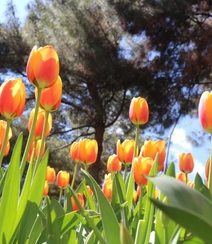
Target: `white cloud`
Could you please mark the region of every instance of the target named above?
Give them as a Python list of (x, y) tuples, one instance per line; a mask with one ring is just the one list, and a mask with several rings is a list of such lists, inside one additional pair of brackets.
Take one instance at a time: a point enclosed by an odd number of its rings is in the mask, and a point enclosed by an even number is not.
[(202, 164), (202, 163), (197, 160), (193, 160), (195, 161), (194, 164), (194, 169), (192, 173), (193, 173), (195, 176), (197, 172), (201, 177), (204, 182), (205, 176), (205, 168)]
[(186, 131), (182, 128), (176, 128), (173, 133), (171, 139), (172, 146), (175, 146), (176, 145), (181, 147), (187, 150), (191, 150), (192, 148), (192, 147), (191, 143), (187, 141), (186, 135)]

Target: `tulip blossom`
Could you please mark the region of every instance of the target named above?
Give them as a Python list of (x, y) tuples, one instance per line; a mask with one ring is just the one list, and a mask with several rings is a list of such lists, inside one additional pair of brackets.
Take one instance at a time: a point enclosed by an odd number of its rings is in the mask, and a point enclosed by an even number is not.
[[(79, 210), (79, 207), (76, 202), (73, 196), (71, 198), (71, 202), (73, 211), (75, 211)], [(85, 205), (83, 195), (80, 193), (76, 193), (76, 194), (81, 206), (84, 207), (84, 203)]]
[(186, 174), (182, 172), (178, 173), (177, 173), (175, 177), (177, 179), (185, 183), (186, 183), (187, 179)]
[(7, 119), (12, 120), (17, 118), (21, 116), (24, 110), (26, 95), (25, 86), (21, 78), (16, 78), (18, 79), (12, 79), (4, 81), (0, 88), (0, 113)]
[(194, 161), (193, 157), (191, 153), (181, 153), (179, 156), (179, 167), (180, 171), (185, 173), (186, 174), (191, 173), (193, 171), (194, 165)]
[[(3, 120), (0, 120), (0, 150), (1, 150), (3, 143), (6, 130), (7, 122)], [(8, 155), (10, 147), (10, 143), (9, 140), (10, 140), (12, 136), (12, 131), (10, 127), (8, 136), (7, 140), (7, 144), (4, 151), (4, 156)]]
[(73, 160), (78, 161), (79, 161), (79, 142), (73, 142), (70, 147), (70, 156)]
[(200, 122), (205, 131), (210, 132), (208, 133), (212, 134), (212, 115), (211, 111), (212, 105), (212, 92), (204, 91), (206, 92), (203, 92), (200, 98), (198, 112)]
[(108, 200), (111, 200), (112, 196), (112, 188), (113, 182), (111, 178), (111, 174), (109, 173), (110, 174), (106, 174), (104, 178), (104, 182), (102, 187), (102, 191)]
[(47, 166), (46, 177), (46, 181), (49, 183), (53, 183), (55, 179), (56, 173), (55, 174), (55, 169), (49, 166)]
[(142, 188), (146, 186), (148, 181), (146, 177), (145, 179), (145, 176), (148, 176), (152, 167), (153, 163), (154, 162), (152, 158), (148, 157), (144, 157), (140, 156), (139, 157), (135, 157), (133, 160), (132, 166), (132, 170), (134, 178), (134, 180), (138, 186), (139, 185)]
[(135, 124), (144, 124), (148, 122), (149, 116), (149, 111), (148, 104), (145, 98), (138, 97), (136, 98), (134, 97), (131, 101), (130, 107), (129, 110), (129, 117), (131, 121)]
[(57, 175), (56, 179), (57, 185), (59, 188), (63, 189), (67, 187), (70, 182), (70, 174), (68, 172), (64, 171), (62, 171), (62, 170), (58, 172)]
[(158, 141), (148, 140), (150, 141), (145, 141), (144, 144), (141, 149), (140, 156), (147, 157), (151, 157), (154, 161), (157, 154), (158, 154), (159, 159), (158, 162), (158, 172), (162, 171), (164, 167), (164, 163), (166, 155), (165, 145), (165, 141), (163, 140), (156, 140)]
[(210, 164), (210, 158), (208, 158), (208, 159), (205, 166), (205, 172), (206, 180), (208, 181), (209, 176)]
[[(91, 195), (89, 196), (93, 196), (93, 192), (90, 186), (89, 185), (85, 186), (87, 187), (88, 193)], [(87, 197), (86, 192), (85, 190), (84, 193), (83, 193), (85, 197)]]
[(126, 138), (122, 144), (119, 139), (117, 142), (117, 148), (116, 146), (117, 156), (119, 160), (120, 161), (125, 164), (131, 164), (134, 156), (135, 141), (133, 140), (127, 140)]
[(30, 54), (27, 64), (26, 71), (28, 79), (33, 85), (39, 88), (46, 88), (52, 86), (56, 81), (58, 77), (59, 73), (59, 60), (58, 55), (54, 48), (51, 46), (47, 46), (38, 48), (34, 46)]
[[(34, 133), (34, 137), (36, 140), (41, 139), (44, 125), (46, 113), (45, 110), (39, 108), (38, 114), (37, 116), (35, 128)], [(46, 130), (46, 138), (49, 135), (52, 128), (52, 116), (50, 113), (48, 117), (48, 122)], [(32, 130), (31, 129), (32, 123), (33, 122), (35, 109), (33, 109), (30, 114), (30, 115), (28, 123), (28, 131)]]
[(95, 163), (96, 159), (97, 159), (98, 147), (97, 142), (96, 140), (84, 139), (82, 140), (80, 140), (78, 146), (78, 156), (77, 156), (80, 162), (89, 165)]
[[(41, 141), (40, 139), (38, 140), (33, 140), (31, 143), (28, 154), (27, 159), (27, 160), (25, 161), (30, 162), (33, 151), (34, 149), (34, 158), (32, 159), (36, 160), (38, 157), (41, 145)], [(44, 145), (42, 149), (42, 152), (41, 156), (43, 157), (45, 153), (45, 143), (44, 141)]]
[[(53, 112), (57, 110), (60, 107), (62, 94), (62, 82), (60, 77), (58, 75), (58, 77), (55, 83), (51, 86), (47, 88), (43, 88), (41, 91), (40, 106), (40, 107), (49, 112)], [(36, 91), (36, 98), (37, 96), (37, 89)]]
[(122, 165), (118, 158), (119, 157), (115, 154), (111, 155), (110, 155), (107, 161), (107, 171), (110, 172), (114, 172), (121, 171)]
[(45, 181), (44, 189), (43, 191), (43, 195), (45, 198), (48, 194), (49, 190), (49, 186), (48, 181)]

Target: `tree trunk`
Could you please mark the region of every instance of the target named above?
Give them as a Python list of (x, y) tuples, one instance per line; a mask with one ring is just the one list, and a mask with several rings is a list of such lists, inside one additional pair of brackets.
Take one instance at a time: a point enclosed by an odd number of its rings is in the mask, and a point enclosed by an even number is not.
[(100, 123), (102, 124), (98, 124), (94, 129), (95, 129), (95, 140), (97, 141), (98, 147), (98, 153), (96, 162), (89, 167), (89, 172), (99, 185), (102, 181), (102, 173), (101, 175), (102, 168), (102, 164), (101, 157), (103, 150), (103, 141), (105, 129), (104, 123)]

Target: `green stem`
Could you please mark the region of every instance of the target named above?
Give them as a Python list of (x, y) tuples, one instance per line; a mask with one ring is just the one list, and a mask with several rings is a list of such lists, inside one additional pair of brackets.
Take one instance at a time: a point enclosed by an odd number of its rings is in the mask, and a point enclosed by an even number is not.
[(38, 166), (42, 156), (42, 153), (45, 141), (46, 136), (46, 132), (48, 123), (49, 112), (47, 111), (45, 111), (45, 119), (42, 133), (41, 142), (39, 151), (38, 156), (36, 160), (34, 172), (34, 174), (36, 173)]
[(124, 183), (126, 181), (127, 171), (128, 165), (126, 164), (124, 164)]
[(0, 154), (0, 166), (1, 168), (3, 158), (4, 156), (4, 152), (7, 145), (9, 132), (10, 128), (10, 127), (12, 120), (7, 119), (9, 120), (5, 121), (7, 122), (6, 127), (4, 138)]
[(93, 218), (90, 218), (88, 215), (88, 214), (81, 205), (80, 202), (73, 189), (70, 186), (70, 189), (76, 203), (77, 204), (82, 215), (86, 220), (89, 225), (96, 235), (100, 243), (105, 244), (107, 244), (105, 240), (102, 236), (93, 220)]
[(78, 166), (78, 162), (75, 162), (74, 172), (73, 177), (72, 183), (71, 184), (71, 188), (75, 187), (74, 186), (75, 181), (76, 177), (77, 170)]
[(88, 171), (89, 165), (86, 163), (84, 163), (84, 168), (87, 173)]
[(37, 97), (36, 101), (35, 108), (34, 116), (31, 128), (28, 138), (24, 153), (22, 159), (20, 168), (21, 174), (22, 177), (22, 173), (23, 174), (26, 163), (26, 161), (30, 147), (31, 143), (33, 138), (34, 132), (35, 127), (38, 113), (39, 109), (41, 93), (42, 88), (41, 90), (41, 88), (37, 88)]
[(140, 191), (139, 201), (138, 205), (139, 203), (138, 214), (138, 219), (140, 219), (141, 215), (142, 204), (143, 194), (143, 188), (140, 186), (139, 185)]
[(62, 196), (63, 190), (63, 188), (60, 188), (59, 197), (58, 202), (61, 203)]
[(210, 153), (210, 157), (209, 170), (208, 185), (208, 187), (212, 195), (212, 134), (211, 136), (211, 147), (210, 151), (211, 149)]
[(139, 156), (137, 155), (138, 149), (137, 151), (138, 145), (139, 131), (139, 124), (136, 124), (136, 128), (135, 141), (134, 155), (134, 157), (135, 157)]
[(188, 182), (188, 175), (189, 174), (185, 173), (186, 179), (186, 185)]

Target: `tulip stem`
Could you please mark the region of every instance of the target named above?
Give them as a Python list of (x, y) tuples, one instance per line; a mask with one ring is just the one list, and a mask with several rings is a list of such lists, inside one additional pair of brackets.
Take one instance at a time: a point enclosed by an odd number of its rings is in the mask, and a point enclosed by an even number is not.
[(139, 202), (138, 215), (138, 219), (140, 219), (141, 215), (142, 206), (143, 192), (143, 188), (140, 186), (139, 185), (140, 191)]
[(61, 205), (62, 196), (63, 192), (63, 188), (60, 188), (59, 197), (58, 201)]
[(74, 186), (75, 181), (76, 177), (77, 170), (78, 166), (78, 162), (76, 162), (75, 165), (74, 170), (73, 179), (71, 184), (71, 188), (75, 187)]
[(135, 139), (135, 144), (134, 153), (134, 157), (135, 157), (139, 156), (137, 154), (138, 150), (137, 149), (138, 145), (139, 131), (139, 124), (136, 124), (136, 128)]
[(34, 116), (30, 132), (28, 138), (27, 143), (25, 148), (24, 153), (22, 158), (20, 167), (21, 175), (22, 176), (26, 164), (26, 160), (28, 155), (31, 143), (33, 138), (34, 132), (35, 127), (38, 113), (39, 110), (40, 100), (42, 88), (39, 88), (38, 86), (37, 91), (37, 96), (36, 100)]
[(126, 164), (124, 164), (124, 183), (126, 180), (127, 173), (128, 165)]
[(6, 125), (6, 129), (5, 131), (3, 143), (1, 148), (0, 157), (0, 166), (1, 168), (3, 158), (4, 156), (4, 152), (8, 142), (8, 138), (10, 127), (12, 120), (9, 120), (8, 118)]
[(208, 187), (212, 195), (212, 134), (211, 136), (211, 147), (210, 151), (211, 149), (210, 153), (210, 157), (209, 170), (208, 185)]

